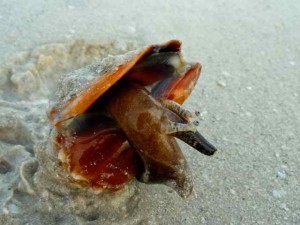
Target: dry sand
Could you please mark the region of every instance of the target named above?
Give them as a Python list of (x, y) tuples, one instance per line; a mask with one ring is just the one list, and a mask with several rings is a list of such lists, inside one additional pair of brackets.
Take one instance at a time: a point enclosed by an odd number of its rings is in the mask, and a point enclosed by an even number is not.
[[(115, 1), (30, 1), (12, 0), (0, 2), (0, 201), (0, 224), (179, 224), (300, 224), (300, 76), (299, 72), (300, 58), (300, 3), (296, 1), (271, 0), (239, 1), (163, 1), (142, 2), (137, 0), (130, 3), (119, 0)], [(220, 149), (217, 155), (211, 158), (201, 155), (186, 145), (181, 145), (194, 175), (194, 193), (188, 200), (182, 200), (173, 190), (161, 185), (149, 185), (133, 182), (120, 193), (94, 193), (90, 190), (78, 188), (64, 182), (64, 173), (59, 169), (57, 159), (51, 154), (49, 140), (50, 129), (46, 115), (57, 78), (66, 72), (79, 67), (110, 54), (114, 55), (150, 43), (162, 42), (173, 38), (181, 39), (187, 59), (201, 62), (203, 66), (202, 77), (184, 107), (201, 111), (200, 131)], [(81, 38), (87, 41), (73, 41)]]

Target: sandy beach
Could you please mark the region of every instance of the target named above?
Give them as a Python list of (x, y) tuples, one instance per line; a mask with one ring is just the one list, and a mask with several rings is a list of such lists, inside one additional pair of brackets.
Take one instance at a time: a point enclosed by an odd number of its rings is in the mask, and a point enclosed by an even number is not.
[[(156, 1), (146, 2), (134, 0), (129, 2), (119, 1), (87, 1), (83, 0), (47, 1), (30, 0), (25, 2), (20, 0), (0, 1), (0, 203), (0, 225), (64, 225), (87, 225), (106, 224), (135, 225), (226, 224), (231, 225), (250, 224), (300, 225), (300, 72), (300, 4), (297, 0), (285, 1), (280, 0), (230, 1), (219, 0), (209, 1)], [(184, 143), (179, 143), (192, 172), (194, 183), (194, 193), (187, 199), (180, 198), (175, 191), (164, 185), (147, 185), (134, 180), (121, 191), (114, 193), (107, 192), (101, 193), (66, 182), (67, 173), (60, 166), (50, 139), (51, 128), (47, 116), (47, 111), (52, 104), (58, 80), (64, 74), (109, 56), (121, 54), (149, 44), (164, 42), (171, 39), (182, 40), (185, 58), (189, 61), (200, 62), (203, 66), (200, 79), (190, 97), (184, 104), (185, 108), (201, 111), (199, 131), (220, 150), (212, 157), (202, 155)]]

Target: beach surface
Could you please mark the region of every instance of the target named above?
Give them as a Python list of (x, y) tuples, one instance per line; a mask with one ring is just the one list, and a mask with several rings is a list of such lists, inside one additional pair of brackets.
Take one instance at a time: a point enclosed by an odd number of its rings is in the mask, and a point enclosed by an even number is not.
[[(176, 0), (156, 1), (88, 1), (84, 0), (38, 1), (5, 0), (0, 3), (0, 225), (48, 225), (105, 224), (136, 225), (225, 224), (231, 225), (248, 224), (300, 225), (300, 31), (300, 2), (296, 0), (287, 1), (279, 0), (230, 1), (220, 0), (208, 1), (198, 0), (182, 1)], [(184, 108), (201, 111), (199, 130), (219, 151), (212, 157), (203, 156), (186, 144), (179, 142), (193, 175), (194, 193), (187, 199), (180, 198), (175, 191), (164, 185), (148, 185), (133, 181), (118, 193), (98, 193), (66, 182), (67, 173), (62, 169), (53, 149), (51, 138), (51, 128), (47, 116), (47, 111), (53, 102), (58, 79), (66, 73), (111, 55), (121, 54), (149, 44), (164, 42), (171, 39), (181, 39), (186, 60), (202, 63), (203, 67), (198, 84), (185, 104)]]

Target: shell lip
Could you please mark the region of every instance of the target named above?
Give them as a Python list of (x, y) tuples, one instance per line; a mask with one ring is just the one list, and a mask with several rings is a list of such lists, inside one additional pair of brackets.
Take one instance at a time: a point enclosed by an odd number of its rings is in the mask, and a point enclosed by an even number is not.
[[(164, 52), (181, 52), (181, 41), (175, 39), (164, 43), (149, 45), (145, 47), (128, 61), (124, 64), (117, 66), (116, 70), (112, 71), (102, 74), (98, 74), (99, 76), (95, 77), (93, 81), (87, 86), (78, 93), (69, 99), (65, 102), (59, 103), (57, 104), (48, 111), (48, 117), (53, 126), (60, 127), (60, 124), (67, 120), (76, 116), (84, 112), (102, 95), (124, 76), (126, 75), (128, 71), (136, 65), (139, 61), (153, 53)], [(87, 98), (90, 101), (86, 101)]]

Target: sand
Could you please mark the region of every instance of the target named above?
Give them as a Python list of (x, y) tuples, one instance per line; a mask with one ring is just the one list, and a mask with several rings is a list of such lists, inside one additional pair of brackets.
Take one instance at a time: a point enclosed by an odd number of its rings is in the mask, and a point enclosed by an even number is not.
[[(129, 4), (119, 0), (111, 2), (89, 1), (54, 1), (42, 2), (35, 0), (28, 2), (13, 0), (0, 2), (0, 210), (0, 224), (200, 224), (300, 224), (300, 146), (299, 142), (300, 128), (300, 76), (299, 72), (300, 56), (300, 4), (296, 1), (220, 1), (155, 1), (147, 2), (133, 1)], [(180, 143), (193, 173), (194, 181), (194, 194), (185, 201), (168, 187), (161, 185), (146, 185), (134, 181), (119, 193), (97, 193), (68, 184), (64, 179), (65, 173), (60, 168), (56, 157), (52, 153), (49, 141), (50, 127), (45, 113), (51, 104), (58, 77), (69, 71), (80, 67), (110, 54), (114, 55), (151, 43), (162, 42), (174, 38), (182, 39), (186, 58), (190, 61), (200, 61), (203, 65), (202, 75), (193, 93), (185, 104), (185, 108), (201, 110), (200, 130), (220, 151), (213, 157), (207, 157)]]

